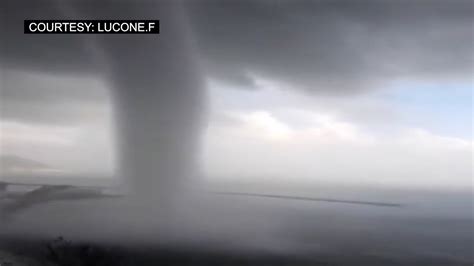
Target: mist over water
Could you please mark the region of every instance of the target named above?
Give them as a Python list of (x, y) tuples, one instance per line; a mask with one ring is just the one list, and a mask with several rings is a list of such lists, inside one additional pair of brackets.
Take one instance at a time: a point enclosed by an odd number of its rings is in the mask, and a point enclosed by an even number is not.
[[(386, 193), (382, 198), (370, 188), (359, 188), (356, 194), (353, 190), (351, 197), (363, 200), (381, 200), (402, 203), (404, 207), (377, 207), (362, 205), (348, 205), (332, 203), (262, 198), (236, 197), (221, 195), (210, 195), (198, 197), (187, 203), (188, 208), (185, 213), (174, 212), (174, 217), (162, 217), (163, 212), (154, 213), (152, 208), (147, 211), (136, 209), (142, 206), (121, 201), (88, 200), (42, 204), (18, 213), (10, 223), (4, 224), (3, 234), (20, 234), (24, 237), (36, 239), (51, 239), (60, 234), (67, 239), (135, 248), (159, 246), (189, 248), (196, 251), (235, 252), (247, 254), (276, 254), (345, 263), (358, 259), (369, 263), (378, 259), (386, 263), (391, 261), (408, 263), (433, 261), (441, 264), (462, 265), (472, 260), (472, 218), (470, 214), (472, 194), (453, 194), (436, 192), (416, 191), (408, 192), (379, 189), (377, 193)], [(326, 187), (324, 191), (334, 197), (348, 197), (345, 190)], [(301, 191), (292, 190), (291, 194), (306, 194)], [(245, 187), (234, 185), (233, 189)], [(312, 192), (312, 196), (323, 193)], [(225, 184), (226, 190), (231, 185)]]

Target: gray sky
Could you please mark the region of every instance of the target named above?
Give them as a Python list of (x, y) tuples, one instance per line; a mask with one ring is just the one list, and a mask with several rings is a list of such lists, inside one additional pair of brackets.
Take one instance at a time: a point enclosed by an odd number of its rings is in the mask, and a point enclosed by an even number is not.
[(359, 1), (212, 1), (196, 2), (193, 11), (199, 44), (213, 76), (247, 86), (255, 85), (254, 76), (285, 83), (291, 87), (318, 93), (338, 94), (345, 96), (367, 90), (386, 87), (392, 80), (405, 79), (418, 81), (443, 82), (471, 81), (473, 62), (472, 51), (473, 1), (373, 1), (369, 0)]
[[(280, 180), (284, 182), (334, 182), (374, 184), (390, 186), (443, 187), (461, 188), (472, 185), (472, 133), (473, 5), (471, 1), (249, 1), (233, 2), (210, 1), (194, 2), (189, 6), (189, 19), (195, 39), (195, 50), (205, 70), (210, 96), (209, 121), (203, 141), (202, 165), (210, 177), (223, 179)], [(36, 69), (22, 69), (7, 63), (2, 66), (1, 99), (0, 105), (2, 154), (13, 154), (40, 161), (68, 172), (111, 173), (114, 168), (113, 114), (107, 84), (87, 68), (78, 76), (79, 67), (72, 72), (43, 72)]]

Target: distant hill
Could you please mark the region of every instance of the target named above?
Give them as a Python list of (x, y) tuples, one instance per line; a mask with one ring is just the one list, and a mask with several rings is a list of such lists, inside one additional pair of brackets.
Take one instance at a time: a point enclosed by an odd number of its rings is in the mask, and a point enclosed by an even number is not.
[(31, 159), (15, 155), (0, 155), (0, 182), (7, 182), (27, 184), (39, 184), (62, 185), (84, 186), (99, 187), (112, 187), (117, 185), (120, 180), (111, 176), (87, 175), (80, 175), (52, 167), (44, 163)]
[(48, 165), (38, 161), (22, 157), (15, 155), (0, 155), (0, 175), (25, 175), (36, 174), (55, 173), (59, 173), (63, 171), (49, 166)]
[(49, 168), (46, 164), (30, 159), (25, 158), (14, 155), (0, 155), (0, 166), (2, 170), (13, 169), (17, 168), (32, 169), (36, 169)]

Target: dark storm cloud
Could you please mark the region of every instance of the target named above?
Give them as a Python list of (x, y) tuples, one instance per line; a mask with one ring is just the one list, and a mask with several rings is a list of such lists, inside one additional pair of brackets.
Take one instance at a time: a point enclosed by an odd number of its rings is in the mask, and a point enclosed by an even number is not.
[[(292, 87), (312, 92), (336, 94), (350, 94), (383, 85), (392, 80), (404, 78), (433, 82), (446, 81), (470, 81), (473, 69), (473, 3), (469, 1), (441, 1), (435, 0), (417, 1), (395, 0), (383, 1), (284, 1), (270, 0), (248, 1), (188, 1), (189, 20), (198, 45), (197, 52), (209, 76), (245, 88), (257, 87), (254, 76), (283, 82)], [(34, 1), (35, 8), (23, 8), (33, 3), (26, 1), (6, 1), (1, 4), (7, 12), (3, 14), (6, 22), (2, 28), (5, 38), (2, 42), (1, 56), (3, 68), (16, 68), (54, 73), (100, 73), (100, 68), (92, 58), (93, 54), (84, 43), (84, 37), (67, 35), (24, 35), (21, 28), (24, 17), (31, 19), (46, 17), (67, 18), (55, 1)], [(2, 98), (4, 104), (10, 102), (12, 106), (19, 101), (43, 103), (57, 102), (65, 97), (70, 100), (85, 99), (92, 100), (87, 90), (62, 90), (65, 86), (37, 89), (16, 85), (3, 81)], [(165, 33), (156, 38), (166, 38)], [(8, 80), (8, 72), (2, 75)]]
[(232, 82), (236, 80), (231, 77), (240, 77), (239, 81), (251, 79), (253, 75), (284, 82), (293, 87), (302, 88), (313, 92), (338, 93), (349, 93), (374, 87), (392, 79), (407, 78), (426, 81), (448, 81), (469, 79), (473, 68), (473, 2), (467, 1), (317, 1), (210, 1), (193, 2), (191, 12), (202, 53), (202, 58), (206, 59), (209, 75)]

